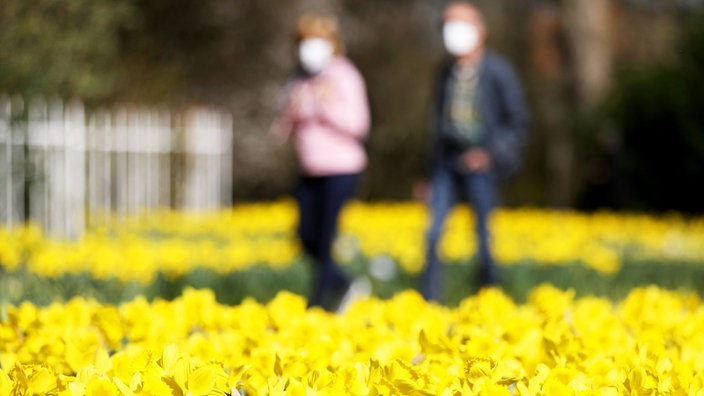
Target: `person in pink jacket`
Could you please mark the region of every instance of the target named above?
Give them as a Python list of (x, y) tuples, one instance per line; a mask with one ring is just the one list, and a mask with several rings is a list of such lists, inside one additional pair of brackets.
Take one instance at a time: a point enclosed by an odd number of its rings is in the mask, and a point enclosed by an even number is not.
[(335, 263), (332, 256), (332, 247), (336, 232), (339, 214), (343, 206), (354, 194), (360, 174), (368, 164), (364, 143), (370, 128), (370, 115), (367, 94), (364, 79), (352, 62), (345, 56), (337, 22), (333, 17), (318, 15), (305, 15), (299, 20), (295, 40), (297, 45), (299, 69), (285, 86), (282, 93), (280, 114), (272, 129), (272, 133), (281, 138), (292, 140), (298, 161), (300, 176), (295, 195), (299, 212), (298, 234), (304, 250), (315, 262), (315, 279), (309, 305), (332, 310), (350, 286), (350, 281)]

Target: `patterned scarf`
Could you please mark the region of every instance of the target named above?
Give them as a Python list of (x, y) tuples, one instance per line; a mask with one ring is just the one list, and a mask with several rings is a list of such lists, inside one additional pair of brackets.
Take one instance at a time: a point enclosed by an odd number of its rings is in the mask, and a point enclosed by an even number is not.
[(479, 144), (481, 140), (481, 118), (478, 106), (478, 83), (479, 77), (478, 68), (474, 68), (470, 70), (454, 70), (448, 79), (447, 96), (448, 100), (445, 106), (444, 114), (444, 118), (447, 128), (451, 135), (450, 138), (465, 147), (468, 147)]

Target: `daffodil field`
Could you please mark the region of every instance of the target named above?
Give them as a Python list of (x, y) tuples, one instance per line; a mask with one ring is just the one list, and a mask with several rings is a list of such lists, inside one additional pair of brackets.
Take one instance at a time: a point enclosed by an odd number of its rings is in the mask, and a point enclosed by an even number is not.
[(575, 298), (573, 293), (548, 286), (535, 287), (526, 303), (518, 305), (497, 289), (485, 289), (453, 308), (426, 303), (415, 291), (405, 291), (388, 300), (373, 298), (357, 301), (340, 315), (306, 307), (304, 298), (284, 291), (265, 305), (248, 299), (235, 306), (219, 304), (210, 290), (186, 289), (182, 296), (171, 301), (138, 299), (115, 306), (80, 298), (39, 308), (29, 303), (4, 308), (0, 331), (0, 393), (4, 395), (195, 395), (633, 395), (703, 395), (704, 387), (704, 306), (696, 295), (669, 292), (655, 287), (634, 289), (620, 304), (596, 297)]
[[(33, 287), (36, 295), (48, 290), (42, 282), (27, 284), (28, 280), (60, 280), (63, 285), (78, 278), (91, 280), (68, 287), (72, 289), (89, 287), (97, 282), (97, 289), (106, 289), (106, 285), (128, 284), (135, 295), (151, 287), (156, 288), (152, 295), (157, 297), (165, 292), (157, 286), (167, 283), (177, 288), (170, 297), (178, 296), (183, 285), (211, 286), (220, 281), (223, 290), (246, 290), (254, 281), (238, 279), (237, 274), (250, 274), (255, 267), (262, 273), (255, 282), (276, 279), (263, 287), (270, 293), (259, 297), (271, 299), (278, 283), (285, 282), (285, 288), (298, 293), (305, 293), (305, 266), (295, 235), (297, 217), (294, 202), (287, 200), (275, 202), (244, 204), (216, 212), (201, 214), (164, 211), (97, 227), (80, 239), (69, 241), (54, 240), (33, 225), (0, 230), (0, 264), (8, 281), (0, 284), (11, 301), (20, 301), (28, 297), (21, 292)], [(697, 275), (704, 275), (704, 217), (688, 218), (675, 214), (656, 216), (638, 214), (561, 212), (529, 209), (499, 209), (491, 220), (494, 253), (505, 274), (505, 288), (521, 289), (512, 294), (526, 294), (532, 286), (547, 281), (566, 287), (577, 281), (587, 283), (588, 292), (600, 284), (603, 292), (611, 290), (614, 282), (622, 282), (624, 291), (617, 297), (624, 297), (632, 285), (671, 281), (667, 286), (676, 286), (687, 280), (695, 288)], [(355, 203), (347, 206), (342, 216), (335, 251), (338, 260), (352, 275), (367, 274), (381, 290), (387, 285), (386, 298), (412, 285), (424, 262), (424, 233), (429, 217), (421, 203)], [(448, 264), (449, 282), (457, 281), (457, 287), (466, 289), (471, 277), (471, 263), (475, 249), (472, 212), (466, 207), (459, 207), (450, 215), (440, 247), (440, 255)], [(251, 288), (235, 300), (260, 291)], [(458, 292), (454, 302), (465, 296)]]
[(492, 217), (493, 248), (505, 278), (501, 288), (472, 289), (474, 242), (472, 211), (462, 206), (450, 216), (439, 251), (447, 266), (447, 289), (454, 292), (451, 304), (426, 303), (412, 288), (423, 265), (426, 210), (420, 203), (352, 203), (344, 210), (334, 253), (347, 273), (372, 279), (373, 295), (355, 302), (339, 314), (305, 307), (309, 267), (295, 239), (296, 211), (292, 201), (241, 204), (230, 209), (204, 214), (164, 211), (99, 226), (77, 240), (64, 241), (51, 238), (34, 225), (0, 229), (0, 395), (456, 395), (704, 395), (704, 307), (699, 279), (704, 275), (704, 218), (665, 215), (502, 209)]

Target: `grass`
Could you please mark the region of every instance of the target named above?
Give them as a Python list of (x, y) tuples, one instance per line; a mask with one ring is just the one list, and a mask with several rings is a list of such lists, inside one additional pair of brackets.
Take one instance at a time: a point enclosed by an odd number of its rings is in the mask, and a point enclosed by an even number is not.
[[(221, 303), (234, 305), (249, 297), (265, 303), (283, 289), (306, 296), (310, 287), (312, 271), (310, 263), (303, 259), (298, 259), (285, 269), (274, 269), (265, 265), (256, 265), (246, 270), (225, 274), (218, 273), (212, 270), (200, 269), (180, 278), (168, 278), (160, 274), (151, 284), (145, 285), (134, 282), (123, 282), (113, 279), (105, 280), (93, 279), (89, 274), (69, 274), (56, 278), (44, 278), (23, 270), (0, 273), (0, 301), (17, 305), (23, 301), (28, 301), (38, 305), (46, 305), (54, 301), (65, 301), (75, 296), (91, 297), (101, 302), (116, 304), (142, 295), (151, 300), (157, 298), (172, 299), (180, 295), (185, 287), (206, 288), (212, 289)], [(605, 275), (577, 263), (549, 266), (531, 262), (526, 262), (502, 267), (502, 289), (517, 302), (525, 301), (531, 289), (542, 283), (549, 283), (563, 289), (574, 289), (577, 296), (596, 295), (620, 301), (634, 287), (656, 285), (667, 289), (693, 291), (704, 297), (704, 282), (697, 281), (704, 278), (704, 263), (652, 262), (626, 262), (621, 270), (613, 275)], [(461, 261), (446, 266), (444, 303), (450, 306), (456, 305), (464, 298), (477, 292), (478, 286), (475, 281), (476, 265), (471, 261)], [(415, 288), (418, 282), (417, 276), (396, 269), (395, 275), (386, 281), (370, 276), (370, 261), (359, 258), (343, 268), (351, 276), (368, 276), (372, 283), (373, 294), (381, 298), (388, 298), (407, 288)]]

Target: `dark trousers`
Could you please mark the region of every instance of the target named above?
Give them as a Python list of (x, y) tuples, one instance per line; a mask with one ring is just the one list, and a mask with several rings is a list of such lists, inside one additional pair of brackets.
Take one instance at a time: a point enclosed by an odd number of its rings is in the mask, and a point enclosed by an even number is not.
[(347, 174), (316, 177), (301, 177), (295, 196), (299, 211), (299, 219), (298, 234), (304, 250), (314, 261), (314, 277), (312, 293), (309, 299), (309, 306), (321, 306), (327, 309), (335, 309), (330, 305), (335, 303), (330, 301), (346, 290), (349, 280), (335, 263), (332, 256), (332, 247), (337, 230), (339, 214), (344, 204), (353, 196), (358, 178), (358, 174)]
[(461, 173), (449, 167), (438, 167), (432, 176), (430, 205), (431, 217), (431, 224), (427, 234), (426, 266), (421, 276), (421, 292), (427, 300), (439, 300), (443, 290), (443, 269), (438, 257), (437, 248), (443, 229), (445, 219), (460, 197), (466, 198), (474, 211), (476, 220), (475, 230), (478, 241), (479, 282), (480, 286), (494, 285), (500, 283), (499, 274), (490, 250), (490, 235), (488, 227), (489, 216), (496, 203), (495, 180), (493, 173)]

